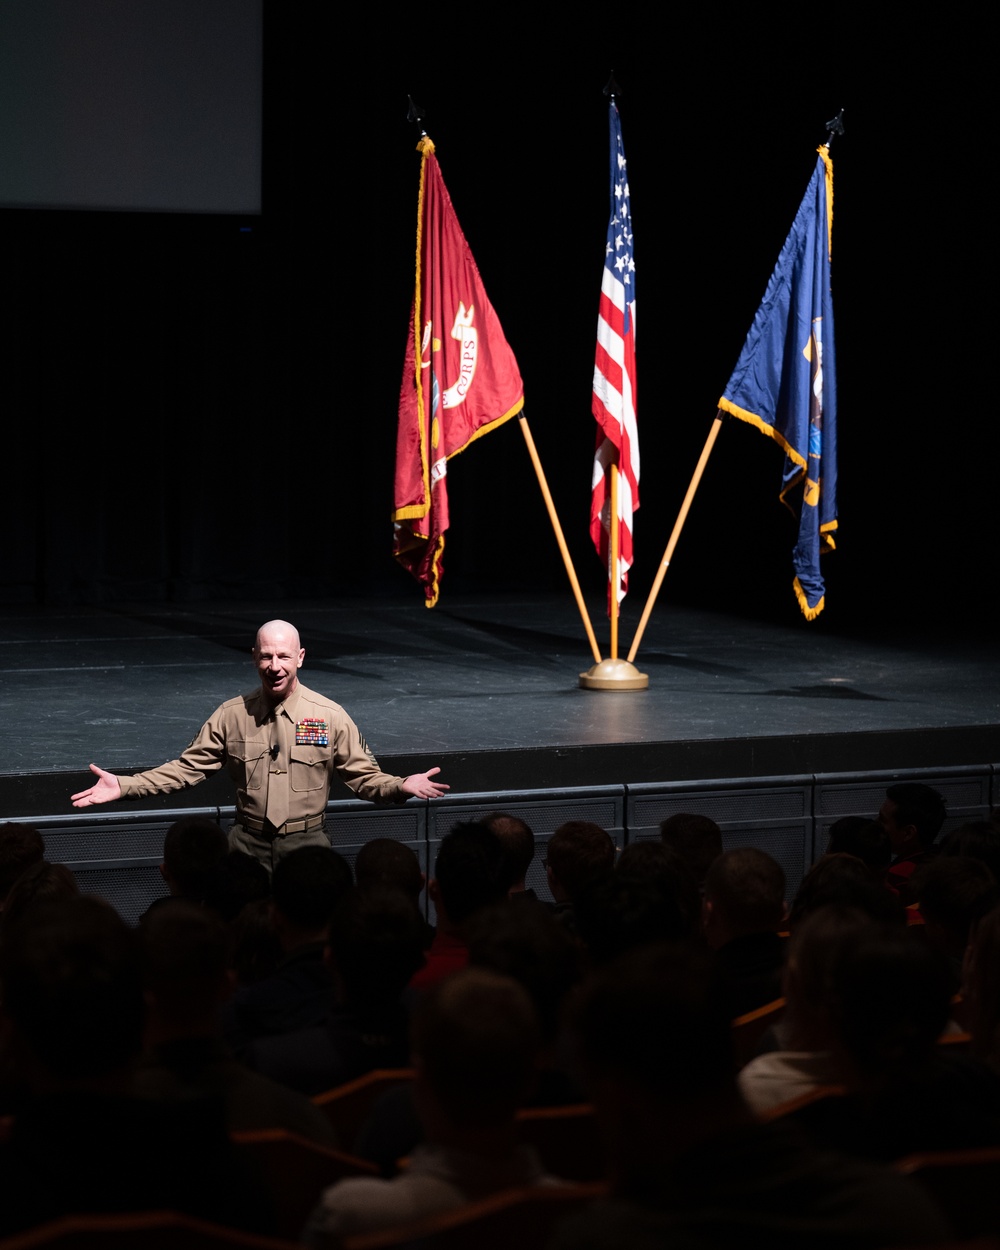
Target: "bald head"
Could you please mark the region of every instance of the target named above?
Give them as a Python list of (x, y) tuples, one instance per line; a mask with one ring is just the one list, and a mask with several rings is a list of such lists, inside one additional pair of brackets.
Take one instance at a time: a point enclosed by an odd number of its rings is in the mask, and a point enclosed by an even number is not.
[(282, 701), (295, 690), (298, 684), (297, 673), (304, 660), (304, 650), (301, 646), (298, 632), (294, 625), (282, 620), (273, 620), (262, 625), (258, 631), (253, 651), (254, 658), (261, 680), (262, 690), (270, 702), (276, 704)]

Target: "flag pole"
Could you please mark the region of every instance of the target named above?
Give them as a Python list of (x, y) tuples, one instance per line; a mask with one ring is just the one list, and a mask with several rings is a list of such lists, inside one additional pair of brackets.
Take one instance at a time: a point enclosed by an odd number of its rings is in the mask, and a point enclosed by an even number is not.
[(676, 520), (629, 651), (628, 662), (633, 661), (636, 654), (682, 529), (686, 520), (693, 499), (701, 480), (708, 459), (722, 425), (723, 414), (720, 408), (716, 414), (700, 456)]
[(528, 423), (523, 408), (519, 414), (519, 424), (522, 431), (556, 538), (596, 664), (601, 664), (601, 657), (596, 638), (563, 532)]

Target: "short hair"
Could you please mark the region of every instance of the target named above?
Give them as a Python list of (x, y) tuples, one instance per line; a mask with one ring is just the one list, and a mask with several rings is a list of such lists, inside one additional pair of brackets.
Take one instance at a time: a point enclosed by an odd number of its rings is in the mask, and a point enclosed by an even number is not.
[(234, 848), (228, 851), (220, 863), (214, 884), (203, 901), (227, 923), (234, 921), (249, 903), (269, 900), (271, 892), (271, 874), (261, 861), (249, 853)]
[(704, 815), (688, 813), (675, 813), (662, 821), (660, 825), (661, 840), (682, 857), (694, 874), (699, 884), (703, 884), (710, 865), (723, 851), (721, 828), (715, 821)]
[(292, 924), (305, 931), (317, 931), (327, 926), (340, 900), (352, 889), (353, 879), (350, 865), (344, 857), (330, 847), (306, 846), (295, 850), (279, 859), (272, 876), (272, 896), (274, 907)]
[(892, 860), (892, 848), (888, 833), (878, 822), (859, 816), (846, 816), (839, 819), (830, 826), (826, 854), (846, 853), (858, 858), (874, 872), (883, 873)]
[(430, 989), (421, 999), (414, 1013), (411, 1030), (412, 1050), (430, 1089), (448, 1117), (456, 1124), (467, 1127), (496, 1127), (509, 1122), (530, 1091), (540, 1042), (535, 1014), (526, 991), (512, 979), (483, 968), (465, 968)]
[(183, 896), (202, 901), (216, 886), (220, 866), (228, 852), (228, 838), (218, 823), (205, 816), (194, 815), (180, 818), (169, 827), (164, 840), (163, 860), (167, 873)]
[(503, 848), (506, 864), (505, 876), (507, 880), (506, 889), (510, 889), (524, 879), (535, 855), (535, 843), (532, 831), (528, 824), (519, 817), (504, 812), (495, 812), (485, 817), (482, 822), (499, 838)]
[(366, 890), (372, 888), (397, 888), (415, 901), (423, 888), (423, 876), (418, 857), (411, 847), (392, 838), (377, 838), (366, 843), (357, 854), (354, 867), (358, 889)]
[(966, 823), (950, 832), (941, 845), (941, 854), (948, 857), (961, 856), (979, 860), (988, 866), (996, 879), (1000, 882), (1000, 829), (992, 821), (977, 821)]
[(470, 965), (487, 968), (495, 972), (512, 977), (525, 988), (533, 1003), (544, 1039), (550, 1043), (558, 1031), (563, 1003), (579, 979), (581, 963), (581, 952), (578, 944), (550, 910), (542, 906), (516, 907), (503, 903), (481, 910), (473, 920), (468, 936)]
[(725, 852), (715, 860), (708, 873), (705, 883), (705, 897), (718, 911), (720, 919), (733, 933), (744, 934), (774, 931), (781, 925), (784, 915), (785, 873), (772, 856), (755, 847), (742, 847)]
[(0, 823), (0, 902), (5, 898), (17, 877), (27, 868), (44, 859), (44, 842), (38, 830), (33, 826), (11, 822)]
[(167, 899), (146, 913), (139, 926), (140, 945), (144, 983), (169, 1014), (200, 1015), (211, 1012), (216, 1004), (220, 982), (225, 978), (229, 961), (229, 934), (224, 924), (216, 915), (194, 902), (183, 899)]
[(687, 941), (696, 935), (700, 906), (697, 886), (692, 875), (677, 861), (684, 875), (672, 883), (649, 876), (617, 871), (580, 894), (574, 903), (578, 933), (595, 964), (609, 961), (641, 946), (653, 943)]
[(546, 863), (571, 900), (575, 901), (580, 894), (611, 873), (614, 867), (615, 847), (611, 836), (594, 822), (572, 821), (561, 825), (552, 834), (546, 847)]
[(896, 783), (886, 789), (886, 798), (897, 806), (894, 816), (896, 826), (915, 825), (920, 844), (925, 848), (932, 846), (946, 818), (946, 805), (943, 796), (931, 787), (917, 782)]
[(0, 977), (5, 1011), (34, 1056), (59, 1079), (70, 1080), (98, 1077), (121, 1071), (140, 1051), (145, 1012), (136, 935), (108, 903), (93, 896), (68, 898), (35, 911), (19, 932), (19, 941), (5, 943), (0, 951)]
[(352, 1009), (363, 1014), (387, 1005), (397, 1006), (400, 996), (414, 974), (424, 963), (424, 932), (422, 919), (413, 900), (398, 890), (374, 887), (352, 891), (337, 908), (331, 920), (328, 939), (331, 960), (342, 982), (346, 1001)]
[(842, 944), (831, 978), (831, 1021), (836, 1035), (862, 1076), (880, 1078), (905, 1075), (928, 1058), (947, 1021), (955, 982), (950, 960), (942, 949), (930, 943), (906, 927), (873, 923), (858, 941)]
[(882, 882), (874, 879), (869, 868), (857, 857), (844, 853), (834, 853), (822, 857), (802, 879), (791, 904), (788, 920), (789, 928), (794, 930), (807, 914), (827, 905), (838, 903), (858, 908), (870, 917), (903, 925), (906, 919), (905, 911), (897, 896), (890, 892)]
[(79, 895), (79, 889), (72, 873), (64, 864), (53, 864), (42, 859), (24, 870), (12, 885), (0, 914), (0, 937), (8, 941), (14, 927), (20, 925), (37, 909), (57, 902), (62, 899)]
[(914, 876), (913, 889), (921, 911), (926, 921), (941, 926), (956, 943), (964, 947), (968, 940), (971, 926), (1000, 902), (996, 880), (993, 873), (985, 863), (973, 858), (940, 855), (920, 867)]
[(574, 1029), (579, 1040), (585, 1073), (609, 1076), (638, 1086), (646, 1096), (658, 1103), (695, 1101), (707, 1093), (734, 1088), (734, 1072), (730, 1017), (715, 958), (691, 946), (664, 943), (645, 947), (597, 969), (583, 989), (574, 1014)]
[(462, 924), (479, 909), (506, 897), (504, 852), (499, 838), (482, 823), (466, 822), (458, 824), (442, 839), (435, 862), (435, 877), (448, 918), (455, 924)]

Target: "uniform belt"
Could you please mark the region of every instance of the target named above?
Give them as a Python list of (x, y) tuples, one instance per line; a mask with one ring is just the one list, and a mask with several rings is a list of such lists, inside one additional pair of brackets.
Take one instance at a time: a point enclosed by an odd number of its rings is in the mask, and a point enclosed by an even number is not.
[(281, 837), (295, 833), (306, 832), (323, 827), (326, 818), (322, 814), (305, 818), (289, 820), (279, 827), (275, 827), (265, 820), (252, 817), (237, 811), (237, 822), (248, 831), (257, 834), (264, 834), (274, 837)]

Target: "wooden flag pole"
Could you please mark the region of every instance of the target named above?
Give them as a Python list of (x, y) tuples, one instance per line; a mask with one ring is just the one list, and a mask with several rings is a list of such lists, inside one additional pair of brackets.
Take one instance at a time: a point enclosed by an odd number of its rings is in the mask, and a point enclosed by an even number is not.
[(549, 516), (584, 626), (596, 664), (601, 664), (601, 655), (572, 561), (547, 483), (532, 435), (523, 408), (519, 415), (519, 422), (536, 474)]
[(619, 475), (617, 462), (612, 462), (611, 469), (610, 500), (610, 558), (609, 575), (610, 639), (610, 659), (618, 660), (619, 588), (619, 522), (618, 509)]
[(714, 444), (722, 425), (723, 415), (718, 409), (670, 536), (655, 580), (652, 587), (629, 651), (628, 661), (632, 662), (636, 654), (682, 529)]

